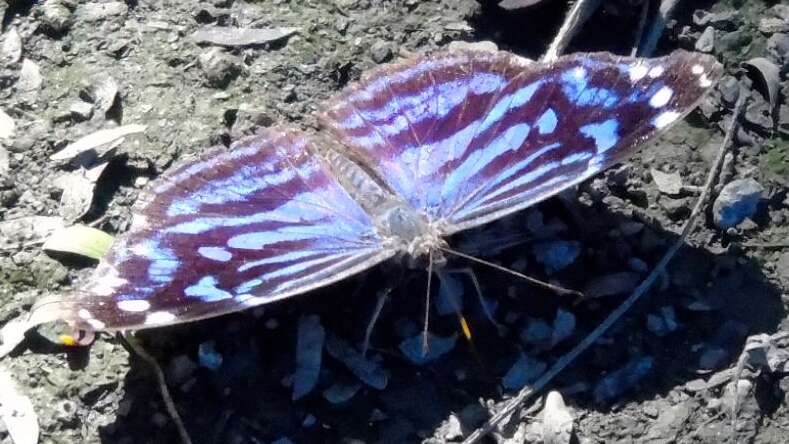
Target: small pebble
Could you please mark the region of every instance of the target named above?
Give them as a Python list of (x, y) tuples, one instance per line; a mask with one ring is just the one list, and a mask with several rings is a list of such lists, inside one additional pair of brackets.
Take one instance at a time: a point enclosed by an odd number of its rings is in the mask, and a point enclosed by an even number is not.
[(93, 104), (80, 100), (75, 102), (70, 105), (69, 109), (69, 113), (79, 121), (88, 120), (92, 117), (93, 113)]
[(198, 367), (198, 365), (191, 360), (187, 355), (177, 355), (171, 359), (166, 368), (166, 372), (168, 383), (175, 385), (179, 385), (187, 381)]
[(243, 65), (240, 58), (226, 52), (223, 48), (214, 47), (205, 52), (198, 57), (198, 62), (204, 73), (208, 85), (217, 88), (224, 88), (241, 73)]
[(462, 312), (463, 306), (463, 297), (464, 288), (462, 283), (455, 275), (447, 273), (440, 272), (436, 274), (440, 282), (438, 294), (436, 301), (436, 309), (440, 316), (453, 315)]
[(67, 31), (72, 25), (74, 21), (71, 10), (67, 7), (59, 0), (48, 0), (40, 7), (41, 15), (41, 21), (47, 28), (56, 33), (61, 33)]
[(427, 354), (423, 348), (423, 336), (421, 333), (406, 339), (402, 341), (399, 347), (401, 351), (409, 361), (416, 365), (423, 365), (438, 360), (439, 358), (453, 350), (456, 344), (457, 336), (455, 335), (447, 338), (436, 336), (428, 332), (428, 345)]
[(586, 297), (591, 298), (603, 297), (626, 293), (633, 290), (640, 282), (641, 278), (640, 274), (633, 272), (625, 271), (623, 272), (611, 273), (594, 278), (587, 284), (583, 292)]
[(340, 404), (348, 401), (358, 392), (361, 387), (361, 384), (355, 383), (347, 384), (339, 383), (335, 383), (324, 391), (323, 394), (324, 398), (332, 404)]
[(542, 350), (548, 349), (552, 344), (552, 339), (554, 332), (551, 326), (545, 321), (540, 319), (530, 318), (526, 320), (526, 325), (521, 332), (520, 338), (523, 343), (533, 349)]
[(752, 217), (756, 211), (760, 199), (764, 190), (761, 184), (753, 179), (738, 179), (729, 183), (723, 188), (713, 204), (713, 215), (715, 224), (720, 228), (728, 228), (733, 227), (741, 223), (744, 219)]
[(379, 361), (369, 357), (362, 356), (361, 353), (345, 341), (334, 335), (329, 335), (326, 341), (326, 349), (329, 355), (341, 362), (360, 380), (367, 385), (382, 391), (388, 385), (389, 373), (382, 368)]
[(311, 392), (317, 384), (319, 378), (321, 367), (323, 348), (325, 337), (325, 331), (320, 322), (320, 318), (314, 314), (309, 316), (303, 316), (299, 319), (298, 326), (296, 357), (296, 371), (294, 375), (293, 392), (292, 399), (297, 400)]
[(709, 53), (713, 51), (715, 43), (715, 30), (712, 26), (707, 26), (695, 44), (695, 49), (700, 52)]
[(579, 257), (581, 250), (581, 243), (574, 241), (557, 240), (536, 244), (533, 248), (533, 252), (537, 261), (545, 266), (550, 271), (558, 271), (563, 269), (570, 265)]
[(378, 41), (374, 43), (370, 49), (371, 58), (377, 63), (382, 63), (386, 62), (390, 60), (392, 56), (392, 50), (390, 46), (387, 42), (382, 41)]
[(502, 381), (502, 385), (505, 390), (512, 391), (520, 390), (529, 383), (534, 381), (547, 369), (547, 364), (525, 354), (521, 354), (505, 375)]
[(216, 371), (221, 367), (223, 359), (222, 355), (215, 350), (215, 341), (206, 341), (208, 342), (201, 343), (198, 348), (198, 359), (200, 366)]
[(637, 384), (651, 371), (654, 364), (653, 358), (649, 357), (637, 357), (630, 361), (621, 368), (612, 372), (599, 381), (594, 390), (594, 396), (597, 403), (607, 403), (615, 400), (624, 393), (632, 388)]
[(546, 397), (545, 401), (545, 405), (542, 411), (542, 441), (546, 444), (568, 444), (572, 441), (574, 425), (574, 419), (570, 411), (565, 404), (561, 394), (557, 391), (550, 391)]
[(314, 415), (310, 414), (308, 414), (304, 419), (302, 422), (302, 426), (305, 427), (311, 427), (317, 423), (317, 419)]
[(551, 338), (551, 345), (554, 346), (559, 343), (570, 337), (575, 329), (576, 323), (575, 315), (570, 312), (559, 309), (553, 322), (552, 326), (553, 330)]

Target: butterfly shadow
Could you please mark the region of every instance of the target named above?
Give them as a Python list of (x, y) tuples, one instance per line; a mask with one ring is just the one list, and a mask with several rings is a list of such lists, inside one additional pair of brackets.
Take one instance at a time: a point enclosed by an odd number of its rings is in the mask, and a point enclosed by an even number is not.
[[(518, 359), (527, 355), (529, 365), (551, 365), (602, 321), (638, 282), (627, 280), (634, 276), (641, 278), (675, 240), (678, 221), (652, 220), (633, 203), (640, 194), (612, 187), (612, 197), (597, 199), (594, 183), (583, 187), (579, 204), (553, 199), (534, 208), (450, 240), (450, 244), (501, 264), (599, 297), (580, 299), (553, 294), (486, 267), (473, 266), (486, 300), (495, 307), (495, 319), (505, 327), (503, 336), (485, 317), (471, 282), (458, 277), (464, 288), (461, 313), (470, 326), (472, 340), (463, 338), (456, 313), (438, 316), (433, 305), (429, 331), (439, 338), (457, 338), (453, 350), (433, 362), (419, 366), (406, 358), (400, 347), (406, 339), (420, 336), (424, 313), (426, 272), (406, 270), (377, 320), (368, 357), (388, 374), (388, 382), (382, 391), (365, 385), (325, 349), (316, 387), (300, 400), (292, 401), (298, 325), (302, 315), (317, 315), (327, 335), (358, 347), (376, 304), (375, 294), (386, 285), (392, 269), (380, 266), (360, 277), (303, 296), (237, 314), (180, 326), (140, 332), (137, 336), (164, 369), (173, 400), (194, 442), (259, 442), (286, 436), (296, 442), (334, 442), (358, 439), (367, 442), (413, 442), (430, 435), (453, 413), (471, 428), (487, 416), (477, 399), (501, 399), (514, 391), (502, 390), (502, 380)], [(715, 371), (733, 366), (748, 335), (775, 331), (784, 314), (779, 289), (765, 277), (760, 263), (734, 247), (718, 252), (692, 246), (715, 236), (705, 228), (678, 253), (664, 278), (628, 315), (556, 379), (551, 387), (564, 391), (566, 401), (578, 408), (606, 412), (618, 405), (661, 397), (691, 381), (708, 378)], [(131, 369), (124, 382), (124, 405), (132, 407), (102, 431), (103, 442), (118, 442), (119, 437), (139, 437), (147, 442), (173, 442), (177, 437), (167, 418), (149, 365), (132, 354)], [(567, 267), (546, 275), (546, 267), (534, 259), (537, 252), (557, 246), (556, 241), (578, 242), (578, 257)], [(639, 378), (614, 384), (622, 389), (612, 395), (600, 394), (600, 381), (641, 358), (651, 358), (652, 367)], [(576, 326), (558, 342), (540, 336), (541, 329), (552, 328), (559, 312), (572, 314)], [(495, 240), (510, 242), (511, 246), (496, 252)], [(154, 435), (150, 434), (150, 419), (163, 425)], [(469, 266), (465, 261), (450, 259), (450, 266)], [(433, 299), (440, 291), (434, 278)], [(608, 182), (616, 182), (615, 172), (609, 174)]]

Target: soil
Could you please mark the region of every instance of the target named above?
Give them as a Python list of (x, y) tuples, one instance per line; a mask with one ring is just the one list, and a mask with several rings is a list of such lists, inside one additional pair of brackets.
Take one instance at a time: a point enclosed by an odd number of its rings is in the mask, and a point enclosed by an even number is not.
[[(502, 334), (485, 318), (471, 282), (462, 276), (463, 312), (473, 331), (472, 342), (459, 337), (439, 359), (421, 366), (406, 359), (400, 342), (419, 334), (424, 308), (425, 272), (406, 271), (375, 326), (370, 354), (388, 376), (384, 389), (365, 385), (331, 353), (325, 353), (317, 387), (300, 400), (292, 401), (299, 319), (315, 314), (331, 340), (360, 344), (389, 269), (375, 269), (357, 278), (280, 303), (188, 325), (139, 332), (136, 338), (164, 369), (175, 405), (195, 443), (380, 442), (457, 441), (487, 418), (491, 407), (515, 393), (502, 379), (521, 356), (537, 371), (557, 360), (612, 311), (632, 287), (632, 276), (644, 276), (681, 231), (728, 123), (738, 78), (752, 83), (752, 99), (716, 190), (735, 179), (753, 178), (765, 189), (754, 214), (733, 228), (719, 229), (708, 210), (656, 289), (554, 382), (575, 420), (575, 442), (786, 442), (789, 431), (789, 367), (759, 365), (748, 359), (740, 373), (737, 364), (748, 336), (788, 332), (789, 256), (788, 138), (787, 16), (781, 32), (763, 27), (763, 19), (775, 16), (776, 2), (726, 0), (680, 3), (660, 41), (657, 53), (697, 47), (704, 33), (715, 33), (710, 50), (727, 68), (727, 77), (699, 109), (657, 142), (647, 145), (629, 162), (609, 170), (573, 192), (486, 227), (456, 236), (449, 242), (492, 261), (571, 288), (595, 289), (606, 296), (581, 301), (555, 295), (484, 266), (472, 266), (486, 300), (493, 304)], [(448, 0), (177, 1), (84, 3), (74, 0), (10, 1), (1, 4), (3, 42), (14, 32), (21, 36), (21, 58), (0, 65), (0, 108), (16, 121), (16, 135), (0, 147), (0, 224), (32, 216), (52, 216), (93, 226), (115, 236), (129, 228), (130, 206), (145, 183), (177, 160), (281, 121), (316, 129), (314, 114), (321, 103), (363, 72), (404, 55), (443, 48), (453, 41), (493, 41), (502, 49), (538, 59), (562, 22), (567, 2), (546, 0), (524, 10), (506, 11), (492, 1)], [(53, 342), (62, 325), (37, 328), (3, 363), (33, 402), (41, 427), (41, 443), (166, 443), (179, 441), (149, 366), (114, 336), (103, 334), (88, 348), (68, 347)], [(44, 253), (31, 227), (0, 240), (0, 319), (8, 320), (27, 310), (43, 294), (66, 293), (88, 275), (96, 263), (73, 255)], [(567, 51), (630, 52), (640, 20), (641, 1), (609, 0), (592, 17)], [(222, 50), (195, 42), (189, 35), (203, 25), (299, 28), (294, 35), (268, 43)], [(136, 123), (148, 126), (142, 136), (130, 138), (109, 152), (64, 162), (49, 160), (52, 154), (95, 130)], [(56, 177), (108, 161), (83, 212), (65, 204)], [(740, 63), (761, 56), (782, 67), (774, 128), (763, 80)], [(579, 256), (567, 267), (549, 274), (534, 253), (560, 245), (579, 245)], [(678, 173), (687, 189), (679, 195), (661, 194), (649, 170)], [(438, 338), (455, 338), (461, 333), (455, 313), (432, 317), (429, 330)], [(507, 441), (519, 424), (530, 440), (541, 440), (535, 416), (520, 417), (490, 440)], [(558, 312), (575, 320), (559, 341), (539, 340), (540, 331), (550, 331)], [(118, 96), (102, 94), (115, 83)]]

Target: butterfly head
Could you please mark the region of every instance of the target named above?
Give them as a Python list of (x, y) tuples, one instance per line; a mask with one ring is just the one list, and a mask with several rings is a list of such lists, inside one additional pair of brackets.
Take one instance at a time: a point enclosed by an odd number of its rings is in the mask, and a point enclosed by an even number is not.
[(424, 215), (410, 207), (406, 203), (394, 205), (381, 213), (378, 226), (385, 231), (385, 236), (393, 243), (395, 248), (408, 256), (410, 260), (409, 264), (414, 267), (421, 267), (422, 259), (429, 256), (434, 264), (440, 265), (445, 262), (439, 248), (448, 246), (446, 242), (442, 237), (438, 228)]

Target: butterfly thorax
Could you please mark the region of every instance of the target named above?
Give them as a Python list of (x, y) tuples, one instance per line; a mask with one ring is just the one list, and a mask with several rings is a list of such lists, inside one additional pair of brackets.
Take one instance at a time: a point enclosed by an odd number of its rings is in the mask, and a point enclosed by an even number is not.
[(433, 263), (441, 265), (444, 261), (439, 248), (448, 246), (439, 231), (427, 218), (404, 203), (393, 203), (390, 207), (381, 211), (376, 219), (378, 228), (382, 231), (383, 236), (391, 242), (393, 247), (408, 256), (410, 266), (419, 268), (425, 264), (419, 264), (425, 256), (431, 255)]
[(438, 229), (422, 212), (414, 208), (366, 170), (359, 160), (354, 160), (335, 149), (328, 148), (323, 151), (323, 158), (336, 175), (337, 179), (363, 209), (373, 217), (375, 225), (382, 237), (386, 239), (392, 248), (410, 257), (409, 266), (420, 268), (425, 264), (419, 264), (421, 258), (428, 256), (431, 251), (433, 263), (439, 265), (445, 261), (438, 248), (447, 246)]

